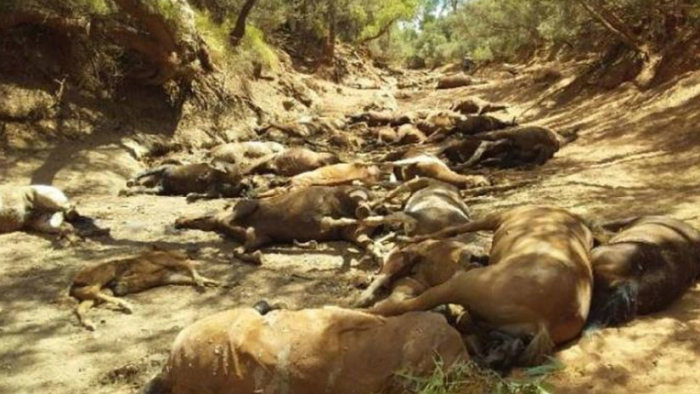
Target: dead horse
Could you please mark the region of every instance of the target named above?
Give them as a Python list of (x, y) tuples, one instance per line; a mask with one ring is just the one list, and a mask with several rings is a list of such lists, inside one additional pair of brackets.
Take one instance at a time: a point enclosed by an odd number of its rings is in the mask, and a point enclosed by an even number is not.
[(561, 208), (553, 207), (525, 206), (489, 215), (478, 221), (452, 227), (431, 235), (415, 237), (413, 241), (448, 237), (467, 232), (482, 231), (494, 231), (490, 265), (457, 273), (444, 284), (429, 289), (417, 297), (395, 302), (384, 302), (369, 310), (382, 315), (396, 315), (410, 311), (431, 309), (442, 304), (461, 304), (478, 321), (486, 326), (513, 336), (531, 338), (528, 346), (515, 362), (521, 364), (537, 363), (556, 346), (572, 339), (580, 334), (588, 316), (593, 282), (590, 255), (593, 244), (593, 234), (578, 217)]
[(593, 249), (592, 256), (595, 285), (590, 317), (589, 328), (622, 324), (633, 319), (637, 314), (646, 314), (660, 311), (682, 295), (688, 288), (694, 284), (700, 271), (700, 232), (682, 221), (665, 216), (647, 216), (607, 223), (603, 228), (617, 232), (606, 244)]
[(402, 392), (395, 375), (398, 370), (414, 376), (423, 376), (434, 372), (436, 359), (440, 359), (445, 369), (468, 358), (460, 334), (448, 324), (444, 317), (431, 312), (415, 312), (396, 317), (385, 318), (355, 310), (327, 307), (319, 309), (308, 309), (296, 311), (276, 310), (263, 315), (253, 308), (232, 309), (204, 318), (186, 328), (177, 336), (164, 371), (149, 383), (143, 394), (238, 394), (271, 393), (300, 394), (323, 393), (344, 394)]

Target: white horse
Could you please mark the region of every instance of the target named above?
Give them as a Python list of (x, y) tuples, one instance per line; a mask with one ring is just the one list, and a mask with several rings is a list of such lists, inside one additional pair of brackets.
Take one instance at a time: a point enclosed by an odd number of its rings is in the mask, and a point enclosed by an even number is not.
[(64, 234), (73, 230), (72, 226), (66, 221), (66, 217), (75, 214), (74, 206), (62, 191), (52, 186), (42, 185), (21, 186), (17, 185), (5, 185), (0, 187), (0, 233), (6, 233), (23, 230), (31, 230), (40, 232)]

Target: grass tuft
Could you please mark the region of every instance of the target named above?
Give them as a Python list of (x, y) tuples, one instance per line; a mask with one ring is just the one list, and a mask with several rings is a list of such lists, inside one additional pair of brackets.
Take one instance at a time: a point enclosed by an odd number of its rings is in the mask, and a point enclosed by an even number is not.
[(430, 376), (418, 377), (406, 372), (399, 372), (394, 375), (406, 393), (415, 394), (544, 394), (552, 393), (552, 388), (546, 382), (547, 378), (553, 373), (562, 369), (563, 365), (557, 360), (550, 358), (548, 363), (535, 367), (524, 369), (517, 378), (504, 378), (493, 371), (480, 368), (476, 363), (470, 360), (458, 363), (447, 369), (441, 359), (435, 359), (435, 368)]

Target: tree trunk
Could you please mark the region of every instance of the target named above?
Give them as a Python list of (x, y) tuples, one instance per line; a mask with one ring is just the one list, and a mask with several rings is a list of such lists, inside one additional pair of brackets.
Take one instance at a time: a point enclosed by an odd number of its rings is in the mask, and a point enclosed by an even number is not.
[(302, 0), (300, 9), (301, 11), (302, 19), (301, 17), (302, 24), (305, 28), (309, 26), (308, 24), (309, 14), (309, 9), (308, 0)]
[(255, 4), (257, 0), (246, 0), (239, 14), (234, 28), (230, 34), (230, 41), (232, 46), (235, 47), (239, 45), (241, 41), (245, 34), (246, 25), (246, 21), (248, 16)]
[(625, 25), (623, 21), (612, 12), (606, 9), (602, 6), (596, 6), (589, 4), (589, 1), (585, 0), (577, 0), (580, 5), (595, 19), (627, 45), (639, 53), (645, 60), (649, 58), (648, 48), (646, 44), (632, 34), (630, 29)]
[(644, 88), (648, 87), (654, 77), (662, 59), (661, 55), (653, 52), (649, 44), (632, 33), (631, 29), (613, 12), (607, 9), (602, 5), (594, 6), (590, 4), (585, 0), (577, 0), (591, 15), (629, 47), (637, 52), (643, 63), (642, 69), (635, 79), (636, 84), (640, 87)]
[(328, 36), (326, 40), (324, 51), (324, 62), (327, 64), (332, 64), (334, 56), (335, 51), (336, 31), (336, 15), (337, 9), (336, 4), (336, 0), (328, 0), (328, 13), (327, 17), (329, 32)]

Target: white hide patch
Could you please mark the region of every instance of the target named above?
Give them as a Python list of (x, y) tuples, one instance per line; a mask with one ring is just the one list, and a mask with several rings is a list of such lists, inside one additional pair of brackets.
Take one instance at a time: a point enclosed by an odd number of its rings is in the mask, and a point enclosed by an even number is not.
[(439, 209), (445, 213), (449, 212), (453, 212), (466, 220), (469, 219), (465, 212), (457, 206), (447, 203), (443, 200), (438, 199), (436, 202), (435, 199), (428, 198), (417, 202), (417, 203), (411, 205), (408, 211), (411, 212), (419, 212), (423, 210), (430, 209)]
[(408, 165), (418, 163), (436, 163), (446, 167), (445, 163), (438, 158), (432, 155), (428, 154), (419, 154), (419, 155), (412, 157), (393, 162), (394, 165)]
[(63, 224), (64, 220), (64, 213), (62, 211), (54, 213), (50, 218), (49, 223), (49, 225), (53, 228), (58, 228)]
[(35, 192), (35, 200), (34, 202), (35, 208), (49, 210), (63, 210), (69, 208), (69, 201), (66, 195), (60, 190), (52, 186), (42, 185), (31, 185), (30, 188)]

